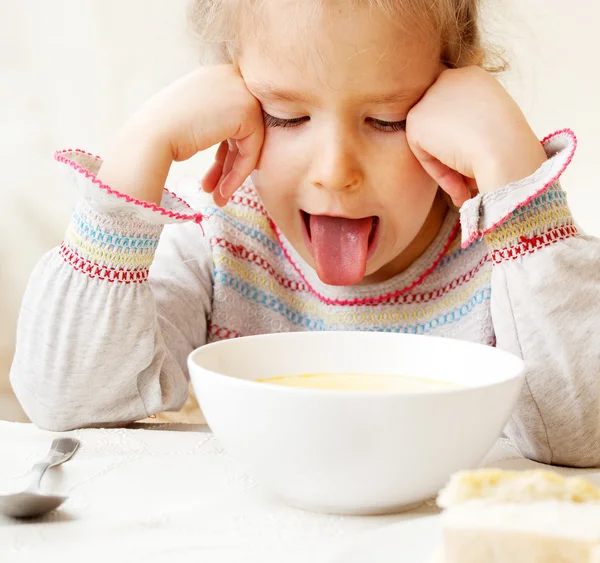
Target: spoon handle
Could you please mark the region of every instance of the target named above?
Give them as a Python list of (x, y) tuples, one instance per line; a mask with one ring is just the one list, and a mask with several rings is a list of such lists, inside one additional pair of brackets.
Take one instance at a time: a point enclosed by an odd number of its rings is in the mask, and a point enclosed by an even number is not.
[(27, 491), (38, 491), (42, 477), (48, 468), (59, 465), (69, 460), (73, 455), (79, 446), (80, 442), (72, 438), (60, 438), (53, 441), (50, 450), (44, 459), (36, 463), (32, 468), (29, 474), (30, 478), (30, 484)]

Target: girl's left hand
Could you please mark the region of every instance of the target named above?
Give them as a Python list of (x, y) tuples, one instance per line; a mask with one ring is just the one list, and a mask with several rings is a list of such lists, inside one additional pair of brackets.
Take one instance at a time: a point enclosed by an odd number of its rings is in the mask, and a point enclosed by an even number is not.
[(477, 66), (444, 70), (418, 103), (412, 108), (407, 117), (406, 135), (410, 148), (426, 171), (452, 199), (454, 204), (460, 206), (478, 192), (487, 193), (503, 187), (509, 183), (527, 177), (537, 170), (547, 158), (544, 150), (515, 101), (492, 75)]

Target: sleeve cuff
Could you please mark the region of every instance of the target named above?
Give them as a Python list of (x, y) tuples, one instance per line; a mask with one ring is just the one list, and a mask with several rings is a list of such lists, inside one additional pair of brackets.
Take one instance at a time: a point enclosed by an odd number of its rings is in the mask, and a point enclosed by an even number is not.
[(89, 206), (100, 213), (104, 213), (129, 216), (156, 225), (181, 222), (191, 222), (200, 223), (205, 218), (201, 213), (194, 210), (183, 200), (165, 188), (160, 205), (140, 200), (114, 190), (97, 179), (96, 175), (102, 163), (101, 158), (77, 149), (73, 150), (67, 149), (55, 153), (54, 157), (61, 167), (68, 179), (75, 183), (80, 193)]
[(546, 246), (558, 240), (577, 234), (564, 192), (560, 187), (559, 178), (572, 160), (577, 144), (576, 137), (571, 130), (565, 129), (546, 137), (542, 142), (549, 159), (532, 175), (495, 192), (477, 196), (464, 204), (461, 209), (462, 244), (463, 248), (484, 237), (495, 262), (518, 257), (524, 253), (529, 253), (542, 246)]
[(64, 239), (59, 249), (59, 253), (63, 260), (75, 270), (89, 277), (100, 281), (122, 283), (142, 283), (148, 280), (149, 269), (154, 257), (163, 225), (150, 223), (131, 215), (109, 214), (98, 211), (90, 206), (84, 199), (76, 207)]

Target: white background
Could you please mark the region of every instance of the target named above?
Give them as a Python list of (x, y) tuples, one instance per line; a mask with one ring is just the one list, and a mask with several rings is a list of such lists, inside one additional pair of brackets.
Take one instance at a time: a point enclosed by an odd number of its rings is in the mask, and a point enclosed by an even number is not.
[[(60, 242), (77, 194), (63, 183), (52, 157), (54, 149), (78, 147), (102, 156), (123, 121), (151, 94), (198, 64), (197, 48), (184, 16), (188, 0), (19, 0), (0, 0), (0, 413), (0, 419), (19, 416), (12, 403), (1, 396), (8, 393), (7, 375), (14, 344), (14, 332), (19, 303), (30, 271), (43, 253)], [(563, 126), (574, 129), (579, 139), (579, 150), (563, 180), (577, 222), (590, 233), (600, 235), (596, 135), (600, 127), (600, 81), (597, 70), (600, 57), (598, 44), (600, 5), (592, 0), (487, 0), (487, 17), (491, 40), (505, 48), (512, 68), (503, 81), (520, 104), (540, 138)], [(173, 169), (170, 180), (192, 173), (200, 175), (211, 154), (203, 154)]]

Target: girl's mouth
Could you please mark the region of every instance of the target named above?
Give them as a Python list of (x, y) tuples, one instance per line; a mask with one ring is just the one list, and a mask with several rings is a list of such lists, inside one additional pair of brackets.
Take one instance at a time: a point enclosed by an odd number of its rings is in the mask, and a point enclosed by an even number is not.
[(317, 272), (322, 281), (330, 285), (352, 285), (361, 281), (366, 271), (366, 264), (376, 250), (379, 237), (381, 222), (379, 216), (373, 216), (357, 218), (323, 215), (315, 215), (301, 210), (301, 217), (305, 242), (315, 262)]

